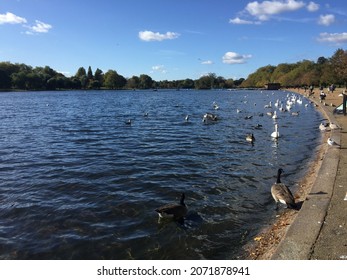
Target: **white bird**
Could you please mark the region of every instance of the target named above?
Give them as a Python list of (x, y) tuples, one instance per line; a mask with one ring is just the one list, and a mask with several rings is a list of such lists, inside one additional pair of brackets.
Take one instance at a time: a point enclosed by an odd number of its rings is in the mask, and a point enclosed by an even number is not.
[(280, 134), (279, 136), (278, 125), (276, 122), (275, 127), (275, 131), (271, 133), (271, 137), (276, 139), (279, 138)]
[(339, 129), (341, 128), (337, 125), (333, 123), (330, 123), (329, 125), (330, 129), (335, 130), (335, 129)]
[(189, 120), (189, 115), (186, 115), (185, 120), (187, 123)]
[(319, 126), (319, 129), (322, 131), (326, 131), (327, 130), (327, 126), (323, 123), (322, 122)]
[(278, 118), (277, 113), (275, 110), (274, 113), (272, 117), (273, 119), (277, 119)]
[(331, 146), (336, 147), (340, 147), (340, 145), (333, 140), (333, 139), (329, 137), (327, 141), (327, 143)]

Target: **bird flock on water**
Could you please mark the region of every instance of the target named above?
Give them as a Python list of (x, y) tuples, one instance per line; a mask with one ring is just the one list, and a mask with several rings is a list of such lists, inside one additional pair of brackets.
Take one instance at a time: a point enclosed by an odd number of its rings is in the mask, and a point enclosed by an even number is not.
[[(287, 94), (284, 100), (277, 99), (274, 103), (270, 102), (264, 106), (265, 112), (258, 115), (262, 116), (266, 115), (272, 118), (274, 122), (274, 130), (269, 136), (277, 142), (281, 135), (279, 130), (280, 114), (286, 112), (293, 116), (298, 116), (301, 112), (293, 109), (296, 109), (296, 104), (308, 107), (311, 101), (304, 101), (301, 96), (293, 93), (287, 93)], [(285, 172), (281, 167), (277, 171), (277, 175), (275, 183), (271, 185), (271, 194), (276, 204), (276, 210), (279, 204), (283, 204), (288, 208), (298, 210), (298, 206), (293, 195), (288, 186), (281, 181), (281, 175)], [(159, 214), (159, 220), (168, 218), (178, 221), (182, 221), (189, 211), (185, 203), (185, 195), (183, 192), (178, 203), (166, 204), (154, 210)], [(208, 112), (203, 115), (202, 120), (204, 124), (216, 123), (220, 120), (219, 115)], [(339, 129), (337, 125), (333, 123), (321, 123), (319, 127), (320, 131), (325, 131)], [(245, 140), (250, 143), (254, 144), (255, 140), (255, 133), (252, 132), (246, 135)], [(338, 143), (331, 138), (329, 138), (327, 143), (331, 146), (340, 147)], [(213, 110), (219, 110), (220, 106), (214, 101), (212, 105)], [(262, 129), (263, 125), (261, 124), (257, 124), (252, 127), (255, 130)], [(244, 119), (248, 120), (253, 118), (253, 115), (246, 115)], [(187, 115), (183, 121), (189, 122), (191, 116)], [(238, 115), (244, 111), (237, 107), (236, 111)], [(257, 106), (255, 102), (253, 106)], [(244, 103), (248, 102), (246, 99)]]

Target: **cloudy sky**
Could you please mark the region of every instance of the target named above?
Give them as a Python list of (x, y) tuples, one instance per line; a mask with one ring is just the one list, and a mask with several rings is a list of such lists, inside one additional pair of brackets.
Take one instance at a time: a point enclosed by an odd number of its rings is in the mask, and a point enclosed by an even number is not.
[(0, 61), (9, 61), (13, 63), (24, 63), (34, 66), (48, 66), (69, 76), (74, 75), (79, 67), (91, 67), (94, 72), (98, 67), (105, 72), (111, 68), (127, 78), (135, 75), (146, 74), (157, 80), (196, 79), (208, 73), (215, 73), (226, 78), (245, 78), (260, 67), (282, 63), (292, 63), (305, 59), (316, 61), (319, 56), (331, 57), (338, 48), (347, 49), (347, 0), (319, 0), (311, 1), (289, 0), (250, 1), (240, 0), (87, 0), (0, 0)]

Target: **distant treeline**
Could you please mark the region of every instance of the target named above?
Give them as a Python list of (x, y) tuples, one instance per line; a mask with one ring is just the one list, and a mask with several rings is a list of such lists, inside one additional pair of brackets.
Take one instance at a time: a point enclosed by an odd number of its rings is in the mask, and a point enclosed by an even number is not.
[(332, 58), (319, 57), (316, 63), (307, 59), (293, 64), (283, 63), (276, 66), (269, 65), (260, 68), (253, 73), (249, 75), (247, 79), (241, 78), (237, 80), (230, 79), (226, 79), (213, 73), (203, 76), (196, 80), (189, 79), (168, 81), (169, 80), (155, 81), (149, 76), (144, 74), (127, 78), (119, 74), (114, 70), (109, 70), (105, 73), (98, 68), (93, 72), (90, 65), (87, 70), (83, 67), (79, 68), (74, 76), (68, 77), (56, 71), (48, 66), (42, 67), (33, 67), (28, 65), (8, 62), (0, 62), (0, 90), (54, 90), (77, 89), (191, 89), (209, 89), (214, 88), (223, 89), (227, 89), (239, 87), (250, 88), (263, 88), (265, 84), (272, 83), (280, 83), (282, 87), (323, 86), (325, 87), (332, 84), (340, 86), (346, 86), (347, 80), (347, 51), (342, 49), (337, 49)]
[(145, 74), (138, 76), (133, 76), (128, 79), (119, 74), (114, 70), (108, 70), (105, 74), (101, 69), (96, 69), (94, 73), (89, 65), (87, 72), (84, 67), (80, 67), (74, 76), (68, 77), (54, 70), (48, 66), (34, 68), (25, 64), (15, 64), (8, 62), (0, 62), (0, 90), (54, 90), (77, 89), (173, 89), (200, 89), (223, 88), (234, 88), (240, 86), (244, 79), (235, 80), (217, 77), (213, 72), (196, 80), (189, 79), (169, 81), (168, 80), (160, 81), (155, 81), (149, 76)]
[(260, 68), (255, 72), (249, 75), (245, 81), (241, 85), (241, 87), (262, 87), (268, 83), (280, 83), (282, 87), (300, 87), (313, 85), (314, 86), (321, 86), (326, 87), (332, 84), (342, 87), (345, 87), (347, 82), (347, 51), (342, 49), (337, 49), (331, 58), (327, 58), (323, 57), (319, 57), (316, 62), (305, 60), (295, 63), (283, 63), (276, 66), (269, 65)]

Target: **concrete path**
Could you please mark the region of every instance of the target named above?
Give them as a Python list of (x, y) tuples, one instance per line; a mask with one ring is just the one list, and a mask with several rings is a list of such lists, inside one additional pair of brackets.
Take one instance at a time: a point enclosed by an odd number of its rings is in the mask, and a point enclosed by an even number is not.
[(319, 91), (309, 98), (318, 105), (329, 122), (337, 123), (342, 129), (334, 130), (330, 131), (330, 137), (341, 144), (341, 149), (329, 146), (325, 154), (317, 177), (313, 186), (294, 221), (288, 229), (285, 236), (278, 246), (271, 259), (302, 260), (314, 259), (327, 260), (347, 260), (347, 150), (347, 116), (341, 115), (333, 115), (332, 113), (335, 108), (330, 104), (339, 105), (342, 103), (342, 97), (339, 97), (340, 91), (328, 94), (326, 100), (326, 104), (319, 103)]

